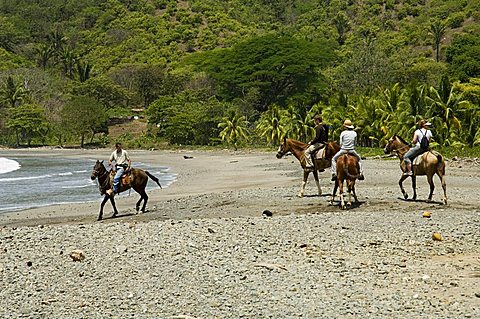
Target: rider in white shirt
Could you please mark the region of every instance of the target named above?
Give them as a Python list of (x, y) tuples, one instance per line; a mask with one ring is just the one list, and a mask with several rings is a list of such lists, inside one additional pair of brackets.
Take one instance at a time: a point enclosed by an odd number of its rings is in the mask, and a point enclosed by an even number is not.
[[(118, 194), (118, 190), (120, 183), (121, 178), (125, 171), (130, 170), (131, 165), (131, 161), (129, 155), (127, 151), (122, 149), (122, 143), (116, 143), (115, 146), (116, 150), (112, 153), (109, 159), (109, 164), (116, 173), (114, 179), (113, 192)], [(115, 166), (113, 166), (113, 162), (115, 162)]]
[(428, 148), (422, 148), (421, 143), (423, 138), (426, 138), (428, 142), (427, 146), (432, 138), (432, 133), (430, 129), (431, 123), (425, 120), (421, 120), (419, 123), (419, 128), (414, 133), (412, 141), (413, 147), (408, 150), (404, 157), (404, 161), (406, 165), (406, 171), (403, 175), (409, 176), (413, 175), (412, 167), (412, 163), (413, 159), (427, 151), (428, 151)]
[(358, 178), (360, 180), (364, 180), (362, 160), (361, 161), (361, 156), (357, 153), (355, 149), (357, 137), (357, 133), (353, 130), (354, 128), (351, 121), (347, 119), (344, 121), (343, 125), (345, 129), (340, 136), (340, 143), (341, 149), (333, 156), (331, 164), (332, 179), (330, 180), (335, 181), (336, 179), (336, 162), (339, 157), (347, 153), (355, 155), (358, 159), (359, 163), (360, 174)]

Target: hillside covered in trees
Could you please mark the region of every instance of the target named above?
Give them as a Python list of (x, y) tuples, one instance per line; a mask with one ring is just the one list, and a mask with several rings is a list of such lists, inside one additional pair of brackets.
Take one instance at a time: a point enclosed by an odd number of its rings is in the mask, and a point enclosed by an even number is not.
[(0, 0), (0, 145), (82, 145), (89, 143), (109, 143), (108, 124), (115, 118), (133, 115), (132, 109), (140, 109), (148, 128), (143, 135), (134, 137), (125, 132), (122, 141), (130, 147), (153, 147), (161, 143), (196, 145), (211, 145), (226, 143), (234, 147), (253, 144), (275, 144), (285, 136), (306, 141), (312, 135), (313, 115), (319, 112), (331, 126), (332, 138), (338, 137), (344, 118), (353, 119), (362, 146), (382, 146), (394, 132), (409, 139), (419, 118), (427, 118), (433, 123), (435, 141), (443, 146), (470, 147), (480, 143), (480, 0), (197, 0), (185, 1), (163, 0)]

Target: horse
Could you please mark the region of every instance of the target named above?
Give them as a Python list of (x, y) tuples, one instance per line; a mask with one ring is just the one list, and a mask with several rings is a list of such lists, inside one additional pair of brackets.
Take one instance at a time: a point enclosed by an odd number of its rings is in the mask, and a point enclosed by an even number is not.
[[(422, 154), (419, 162), (414, 161), (412, 168), (413, 168), (412, 182), (413, 194), (413, 200), (416, 200), (417, 196), (416, 191), (416, 176), (425, 175), (427, 176), (427, 180), (430, 186), (430, 192), (427, 201), (431, 202), (435, 186), (433, 182), (433, 177), (436, 173), (440, 179), (443, 190), (443, 197), (442, 201), (446, 206), (447, 202), (445, 174), (445, 162), (443, 156), (437, 152), (430, 150)], [(403, 160), (406, 153), (410, 148), (408, 143), (398, 135), (394, 134), (388, 141), (388, 142), (384, 149), (385, 154), (396, 153), (400, 160), (400, 167), (402, 172), (406, 172), (406, 166)], [(400, 188), (405, 199), (408, 199), (408, 195), (403, 186), (403, 181), (409, 176), (402, 174), (399, 183)]]
[[(105, 167), (102, 161), (97, 160), (93, 168), (91, 175), (91, 179), (94, 180), (98, 178), (100, 194), (105, 195), (100, 207), (99, 215), (97, 220), (101, 220), (103, 215), (104, 204), (109, 200), (111, 203), (114, 210), (113, 218), (118, 214), (114, 198), (115, 194), (111, 192), (112, 186), (112, 180), (110, 172)], [(136, 205), (136, 211), (139, 212), (141, 202), (143, 201), (143, 205), (141, 211), (145, 213), (146, 206), (148, 199), (145, 189), (149, 178), (156, 182), (159, 187), (162, 188), (158, 179), (150, 173), (141, 169), (132, 168), (129, 177), (130, 182), (124, 185), (123, 183), (119, 188), (119, 192), (122, 192), (131, 188), (132, 188), (141, 196)]]
[[(339, 191), (341, 202), (340, 208), (345, 209), (352, 204), (351, 198), (352, 194), (356, 203), (358, 200), (355, 189), (355, 183), (360, 174), (359, 160), (358, 160), (357, 156), (348, 153), (339, 157), (336, 162), (336, 179), (335, 184), (330, 202), (332, 206), (336, 193), (338, 187)], [(348, 195), (348, 201), (346, 205), (344, 199), (343, 190), (344, 182), (346, 182), (347, 189)]]
[[(306, 169), (306, 165), (304, 152), (308, 146), (308, 144), (292, 139), (284, 138), (282, 143), (280, 146), (276, 155), (277, 158), (280, 159), (286, 154), (290, 152), (295, 156), (300, 163), (304, 171), (303, 180), (302, 185), (300, 191), (297, 196), (299, 197), (303, 197), (307, 180), (310, 173), (310, 171)], [(337, 152), (341, 149), (338, 143), (334, 141), (326, 144), (325, 149), (324, 158), (322, 159), (315, 158), (314, 163), (315, 168), (313, 172), (314, 177), (318, 190), (319, 197), (322, 193), (319, 181), (318, 175), (318, 171), (323, 171), (327, 168), (331, 166), (331, 160), (335, 154)]]

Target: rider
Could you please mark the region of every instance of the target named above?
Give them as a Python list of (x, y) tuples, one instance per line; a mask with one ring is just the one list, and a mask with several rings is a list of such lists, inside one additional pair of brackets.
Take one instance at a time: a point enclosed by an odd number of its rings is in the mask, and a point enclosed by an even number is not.
[(419, 128), (415, 131), (413, 136), (412, 143), (414, 146), (408, 150), (404, 157), (404, 161), (406, 165), (406, 171), (404, 174), (405, 176), (409, 176), (413, 175), (412, 166), (412, 160), (416, 157), (422, 154), (428, 150), (428, 148), (422, 148), (421, 143), (425, 137), (429, 143), (432, 137), (432, 133), (430, 130), (431, 123), (426, 120), (422, 119), (418, 123)]
[[(116, 143), (115, 146), (116, 150), (112, 153), (109, 159), (109, 165), (112, 166), (112, 170), (116, 171), (114, 179), (113, 192), (118, 193), (121, 178), (125, 171), (129, 171), (131, 166), (131, 161), (128, 152), (122, 148), (122, 143)], [(115, 166), (113, 166), (113, 162), (115, 162)]]
[(356, 141), (357, 137), (357, 133), (353, 130), (354, 128), (351, 121), (348, 119), (344, 121), (343, 125), (345, 129), (340, 135), (340, 145), (341, 147), (339, 151), (333, 156), (331, 164), (332, 177), (331, 181), (335, 181), (337, 177), (336, 174), (336, 162), (339, 157), (344, 154), (349, 153), (356, 156), (358, 159), (360, 173), (358, 177), (359, 180), (364, 180), (363, 167), (360, 155), (355, 151)]
[(326, 144), (328, 137), (328, 133), (325, 126), (322, 122), (322, 115), (315, 115), (314, 119), (315, 125), (315, 129), (316, 133), (315, 137), (312, 141), (308, 143), (309, 145), (304, 152), (305, 162), (306, 163), (305, 168), (308, 171), (314, 171), (314, 164), (312, 160), (312, 154)]

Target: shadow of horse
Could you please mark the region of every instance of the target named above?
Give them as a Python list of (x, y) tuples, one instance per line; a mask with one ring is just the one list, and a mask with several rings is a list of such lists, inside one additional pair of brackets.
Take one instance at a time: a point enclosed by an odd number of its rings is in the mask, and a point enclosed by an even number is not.
[[(140, 169), (132, 168), (130, 174), (130, 183), (126, 185), (121, 185), (119, 189), (121, 193), (132, 188), (140, 195), (140, 199), (136, 202), (136, 212), (139, 213), (141, 201), (143, 201), (143, 205), (141, 210), (144, 214), (146, 211), (146, 206), (148, 199), (145, 189), (149, 178), (153, 180), (161, 188), (159, 180), (147, 171)], [(103, 216), (104, 204), (110, 199), (114, 212), (112, 218), (116, 217), (118, 213), (114, 198), (115, 194), (111, 193), (112, 185), (112, 180), (110, 177), (110, 173), (105, 167), (102, 161), (97, 160), (93, 168), (91, 175), (92, 180), (98, 179), (100, 193), (105, 196), (100, 206), (100, 212), (97, 220), (101, 220)]]

